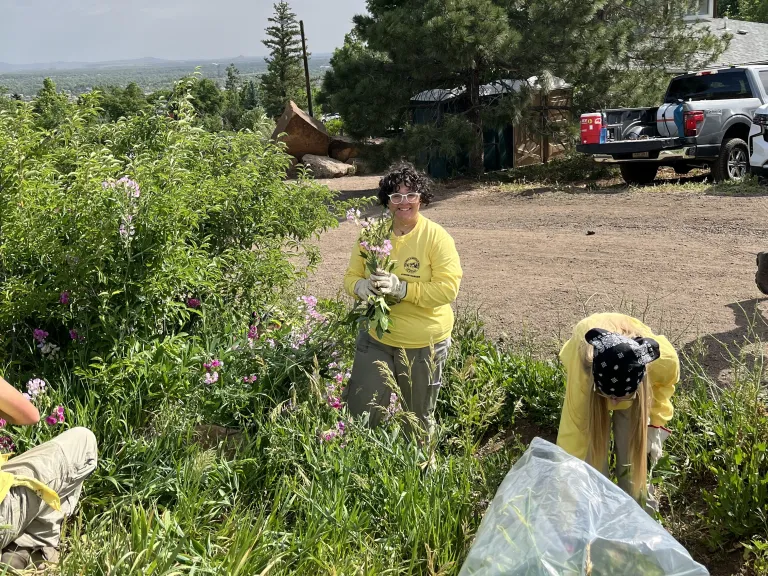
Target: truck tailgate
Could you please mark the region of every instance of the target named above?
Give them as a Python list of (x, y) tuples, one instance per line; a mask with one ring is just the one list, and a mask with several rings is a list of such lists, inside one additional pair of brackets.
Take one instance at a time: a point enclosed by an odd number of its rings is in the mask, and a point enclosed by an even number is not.
[(588, 144), (584, 145), (580, 144), (575, 147), (577, 151), (583, 153), (593, 155), (597, 154), (602, 155), (629, 155), (640, 152), (654, 152), (683, 146), (682, 139), (676, 138), (655, 138), (631, 140), (617, 141), (600, 144)]

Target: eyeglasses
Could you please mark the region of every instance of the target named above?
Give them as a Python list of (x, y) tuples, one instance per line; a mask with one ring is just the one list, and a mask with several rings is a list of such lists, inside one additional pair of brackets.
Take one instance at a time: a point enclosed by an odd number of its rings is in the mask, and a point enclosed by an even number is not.
[(401, 204), (405, 199), (409, 203), (416, 203), (420, 197), (420, 193), (416, 192), (410, 192), (406, 194), (395, 193), (388, 196), (391, 203), (396, 205)]

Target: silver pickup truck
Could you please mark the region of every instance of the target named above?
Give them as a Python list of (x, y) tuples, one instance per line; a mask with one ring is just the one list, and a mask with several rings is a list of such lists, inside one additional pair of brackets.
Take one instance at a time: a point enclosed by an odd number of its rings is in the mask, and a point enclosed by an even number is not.
[[(648, 108), (610, 109), (582, 116), (582, 139), (576, 150), (591, 155), (596, 161), (618, 163), (623, 179), (630, 184), (647, 184), (655, 179), (659, 166), (672, 166), (678, 174), (685, 174), (693, 168), (710, 168), (714, 181), (737, 180), (745, 176), (749, 168), (749, 153), (748, 142), (752, 118), (756, 109), (768, 101), (768, 65), (754, 66), (737, 66), (693, 72), (675, 77), (671, 80), (662, 106)], [(600, 128), (593, 132), (584, 132), (586, 128)]]

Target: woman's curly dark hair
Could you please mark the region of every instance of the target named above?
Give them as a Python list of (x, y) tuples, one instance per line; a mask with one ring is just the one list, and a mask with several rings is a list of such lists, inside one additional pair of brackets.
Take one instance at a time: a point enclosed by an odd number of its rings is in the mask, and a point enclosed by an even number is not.
[(389, 201), (389, 195), (398, 192), (400, 185), (406, 185), (411, 192), (417, 192), (421, 195), (420, 199), (422, 206), (427, 206), (433, 197), (431, 190), (432, 183), (425, 173), (418, 170), (410, 163), (404, 162), (391, 166), (387, 173), (379, 182), (378, 198), (382, 206), (387, 206)]

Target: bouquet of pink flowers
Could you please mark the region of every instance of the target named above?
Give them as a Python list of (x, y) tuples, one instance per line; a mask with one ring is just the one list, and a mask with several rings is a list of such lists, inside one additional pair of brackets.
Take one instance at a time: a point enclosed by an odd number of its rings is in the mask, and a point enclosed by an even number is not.
[[(379, 218), (368, 218), (361, 220), (359, 210), (350, 209), (347, 213), (347, 220), (360, 225), (362, 229), (359, 240), (361, 255), (365, 261), (365, 266), (369, 273), (384, 272), (391, 273), (397, 263), (389, 257), (393, 246), (390, 240), (393, 225), (391, 216), (388, 212)], [(369, 296), (368, 302), (360, 302), (366, 308), (360, 312), (360, 306), (356, 305), (351, 314), (352, 321), (360, 323), (367, 331), (372, 323), (379, 339), (385, 333), (389, 332), (393, 322), (390, 317), (390, 305), (396, 303), (396, 299), (391, 296)]]

